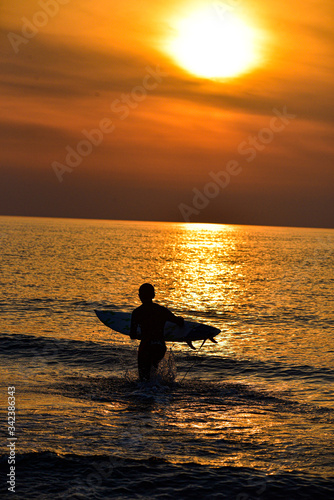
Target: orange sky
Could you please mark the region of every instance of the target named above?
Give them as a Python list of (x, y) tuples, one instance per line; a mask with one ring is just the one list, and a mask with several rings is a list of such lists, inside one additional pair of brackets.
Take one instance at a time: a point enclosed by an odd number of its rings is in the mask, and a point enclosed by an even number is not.
[[(177, 1), (129, 0), (122, 2), (111, 0), (3, 0), (1, 4), (1, 91), (3, 102), (0, 125), (1, 157), (0, 169), (1, 189), (0, 214), (171, 220), (184, 220), (180, 204), (193, 208), (194, 189), (202, 192), (211, 178), (210, 173), (224, 170), (228, 161), (237, 160), (243, 170), (202, 209), (195, 209), (189, 220), (229, 223), (325, 226), (333, 227), (333, 130), (331, 106), (333, 91), (333, 5), (331, 1), (292, 0), (286, 3), (276, 0)], [(232, 11), (242, 17), (258, 34), (258, 47), (261, 63), (245, 74), (230, 79), (214, 80), (197, 77), (179, 66), (166, 51), (166, 41), (175, 33), (173, 23), (203, 4)], [(66, 163), (67, 147), (76, 149), (79, 142), (86, 139), (82, 132), (97, 128), (102, 122), (108, 129), (100, 143), (72, 170)], [(295, 116), (264, 145), (260, 140), (255, 156), (245, 152), (251, 137), (265, 137), (275, 114), (273, 109)], [(57, 176), (52, 165), (65, 164), (68, 169)], [(132, 91), (139, 97), (137, 101), (122, 102)], [(164, 76), (153, 77), (151, 72), (158, 67)], [(28, 30), (26, 20), (33, 24), (34, 33)], [(139, 89), (147, 84), (146, 95)]]

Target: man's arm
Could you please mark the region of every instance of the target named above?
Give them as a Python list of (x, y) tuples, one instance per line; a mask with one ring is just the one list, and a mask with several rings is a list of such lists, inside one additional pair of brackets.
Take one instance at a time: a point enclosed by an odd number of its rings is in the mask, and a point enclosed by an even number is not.
[(184, 325), (184, 318), (180, 316), (175, 316), (176, 324), (181, 327), (185, 326)]
[(168, 312), (167, 321), (169, 321), (177, 324), (178, 326), (183, 327), (184, 325), (184, 318), (180, 316), (176, 316), (171, 312), (168, 310), (167, 310)]

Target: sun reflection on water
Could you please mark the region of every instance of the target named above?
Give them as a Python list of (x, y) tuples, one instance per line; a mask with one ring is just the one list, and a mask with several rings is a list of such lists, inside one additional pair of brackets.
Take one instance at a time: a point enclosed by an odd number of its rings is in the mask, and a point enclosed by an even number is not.
[[(178, 244), (172, 247), (172, 254), (169, 246), (169, 260), (161, 263), (164, 271), (165, 288), (168, 292), (172, 289), (173, 295), (181, 310), (184, 310), (190, 319), (201, 320), (210, 318), (213, 322), (228, 312), (233, 310), (238, 300), (238, 296), (244, 294), (244, 273), (241, 265), (238, 261), (238, 243), (236, 235), (238, 229), (234, 226), (211, 224), (181, 224), (179, 227)], [(164, 298), (169, 299), (166, 293)]]

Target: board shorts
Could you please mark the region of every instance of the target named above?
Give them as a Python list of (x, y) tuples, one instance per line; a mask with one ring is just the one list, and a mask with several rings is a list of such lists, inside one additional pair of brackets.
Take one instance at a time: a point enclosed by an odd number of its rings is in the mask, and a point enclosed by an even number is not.
[(153, 340), (140, 344), (138, 352), (138, 366), (139, 376), (140, 380), (149, 380), (150, 376), (151, 367), (157, 368), (159, 363), (163, 358), (166, 352), (166, 346), (164, 342), (157, 340)]

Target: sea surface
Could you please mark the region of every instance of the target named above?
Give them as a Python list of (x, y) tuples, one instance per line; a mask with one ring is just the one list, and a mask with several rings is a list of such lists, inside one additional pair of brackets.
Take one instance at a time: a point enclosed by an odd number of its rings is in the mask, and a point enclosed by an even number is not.
[[(263, 499), (331, 499), (334, 494), (333, 391), (334, 369), (334, 230), (249, 226), (11, 217), (0, 217), (1, 259), (0, 278), (1, 333), (0, 337), (1, 403), (1, 498), (26, 499), (175, 499), (198, 498), (240, 500)], [(136, 360), (138, 343), (107, 328), (95, 317), (94, 308), (129, 312), (139, 305), (138, 286), (149, 281), (156, 287), (156, 301), (186, 319), (210, 324), (220, 329), (217, 345), (208, 341), (197, 352), (180, 343), (168, 344), (168, 352), (157, 377), (147, 384), (138, 382)], [(15, 494), (8, 489), (10, 443), (15, 443)], [(15, 432), (11, 438), (7, 423), (8, 397), (15, 397)]]

